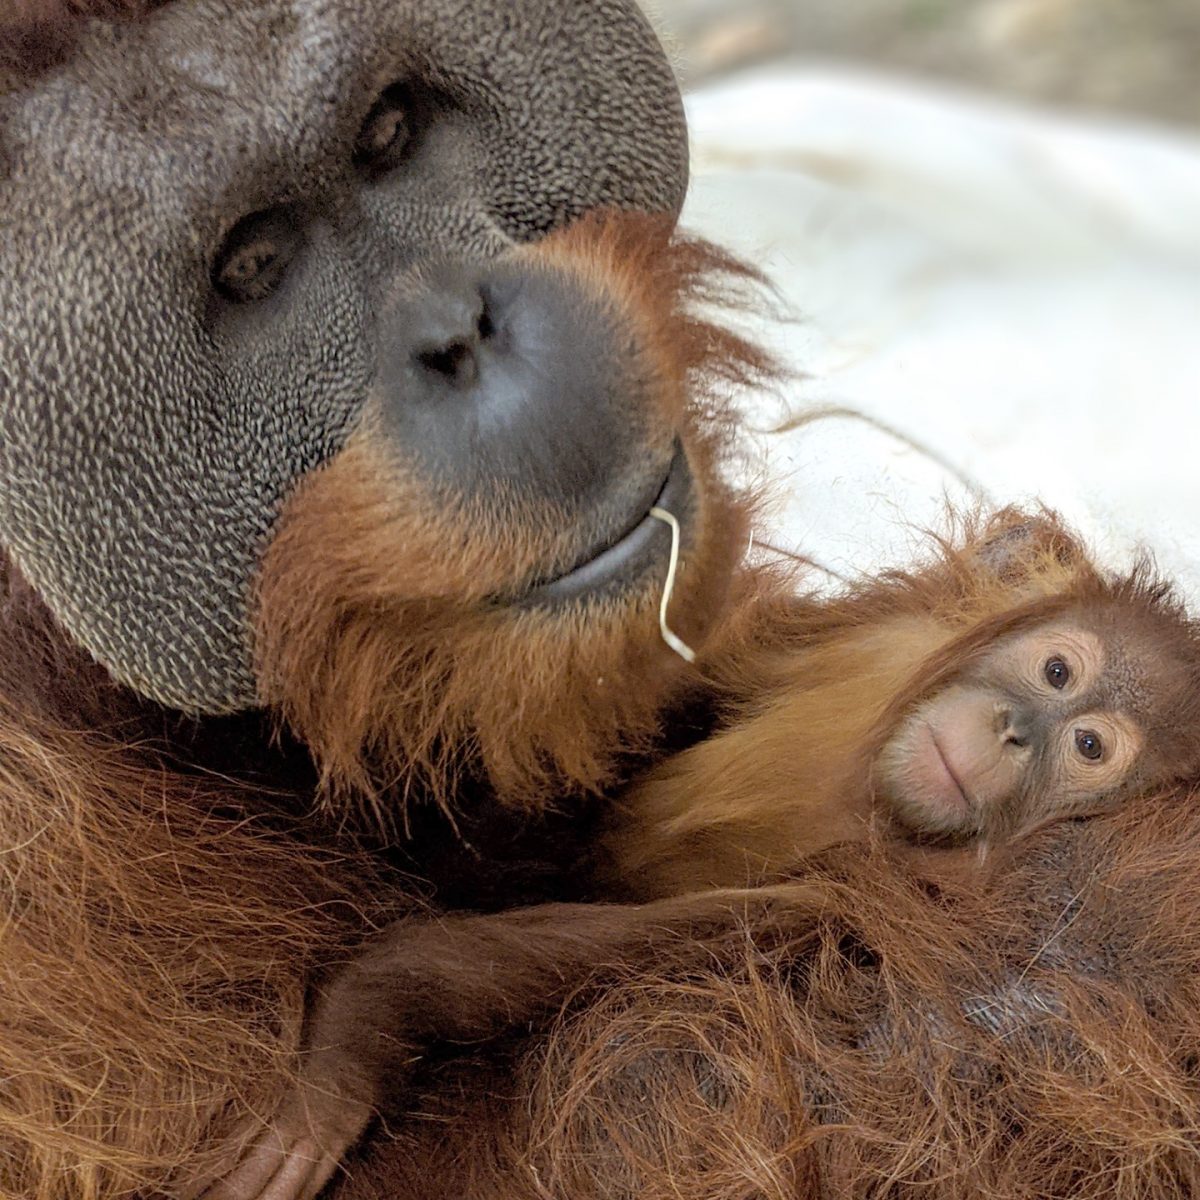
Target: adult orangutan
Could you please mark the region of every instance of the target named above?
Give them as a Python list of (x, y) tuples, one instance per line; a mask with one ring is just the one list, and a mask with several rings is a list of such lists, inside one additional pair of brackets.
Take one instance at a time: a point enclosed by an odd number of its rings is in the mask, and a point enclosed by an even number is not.
[[(666, 908), (554, 908), (509, 916), (424, 919), (392, 851), (410, 811), (507, 814), (603, 791), (661, 745), (695, 738), (686, 698), (758, 667), (741, 643), (780, 645), (790, 606), (739, 564), (747, 507), (722, 481), (729, 431), (717, 387), (764, 369), (752, 349), (694, 317), (689, 302), (737, 270), (718, 254), (669, 238), (687, 172), (678, 96), (659, 50), (630, 0), (168, 0), (18, 0), (0, 20), (0, 543), (4, 551), (0, 662), (0, 1190), (43, 1200), (183, 1193), (201, 1180), (302, 1195), (361, 1122), (364, 1100), (341, 1077), (314, 1091), (329, 1014), (346, 1029), (359, 979), (382, 962), (384, 1039), (413, 1051), (538, 1023), (605, 958), (615, 990), (579, 994), (577, 1016), (549, 1041), (521, 1036), (435, 1080), (396, 1075), (402, 1112), (428, 1102), (475, 1123), (468, 1135), (389, 1147), (352, 1185), (388, 1193), (498, 1194), (781, 1195), (812, 1187), (987, 1189), (1186, 1195), (1193, 1181), (1194, 961), (1188, 945), (1195, 837), (1184, 813), (1055, 826), (1005, 875), (951, 904), (888, 859), (853, 851), (810, 885), (664, 901)], [(671, 595), (670, 626), (703, 660), (695, 673), (660, 638), (659, 613), (673, 540), (653, 508), (677, 518), (682, 561)], [(335, 1143), (271, 1145), (332, 1095)], [(659, 213), (646, 218), (572, 223), (596, 207)], [(397, 962), (411, 964), (410, 992), (394, 986)]]
[(5, 6), (0, 33), (0, 906), (0, 1193), (29, 1200), (94, 1200), (177, 1187), (225, 1162), (246, 1117), (269, 1114), (288, 1091), (310, 977), (387, 918), (417, 908), (422, 846), (401, 836), (413, 812), (534, 813), (545, 798), (593, 795), (662, 734), (663, 711), (693, 676), (661, 636), (659, 614), (674, 540), (652, 507), (676, 518), (683, 561), (672, 590), (672, 631), (699, 650), (758, 585), (739, 568), (747, 506), (723, 481), (729, 430), (723, 385), (762, 373), (763, 361), (745, 344), (691, 314), (741, 272), (718, 253), (671, 237), (688, 161), (679, 97), (668, 65), (633, 0), (169, 0), (33, 0)]

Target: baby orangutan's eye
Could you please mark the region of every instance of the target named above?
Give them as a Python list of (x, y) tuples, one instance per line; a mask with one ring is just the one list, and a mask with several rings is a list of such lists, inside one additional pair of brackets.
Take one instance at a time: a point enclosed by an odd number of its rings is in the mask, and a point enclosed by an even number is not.
[(1089, 761), (1097, 761), (1102, 758), (1104, 750), (1103, 744), (1099, 736), (1091, 730), (1075, 730), (1075, 742), (1076, 748), (1081, 756)]
[(1058, 657), (1053, 657), (1045, 665), (1043, 674), (1052, 687), (1060, 690), (1066, 686), (1070, 679), (1070, 670), (1064, 661)]

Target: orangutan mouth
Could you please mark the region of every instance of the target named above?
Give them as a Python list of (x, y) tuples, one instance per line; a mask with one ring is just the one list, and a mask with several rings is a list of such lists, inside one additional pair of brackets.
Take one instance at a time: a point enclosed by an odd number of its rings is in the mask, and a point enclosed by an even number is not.
[(670, 552), (672, 535), (669, 527), (651, 515), (651, 509), (662, 509), (675, 515), (686, 530), (689, 517), (694, 486), (686, 455), (681, 446), (677, 445), (663, 484), (649, 500), (638, 505), (632, 521), (614, 540), (589, 550), (588, 555), (564, 574), (537, 586), (526, 595), (526, 602), (541, 605), (581, 599), (638, 582), (646, 570), (664, 561)]
[(949, 781), (958, 792), (964, 812), (969, 813), (973, 811), (973, 805), (959, 777), (942, 748), (931, 725), (929, 729), (930, 739), (944, 771)]

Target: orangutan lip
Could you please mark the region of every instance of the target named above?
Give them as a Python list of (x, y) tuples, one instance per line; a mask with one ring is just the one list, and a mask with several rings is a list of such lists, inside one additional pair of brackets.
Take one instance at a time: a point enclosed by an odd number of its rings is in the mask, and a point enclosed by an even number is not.
[(690, 506), (692, 479), (684, 450), (678, 443), (663, 485), (654, 499), (646, 506), (645, 513), (614, 541), (598, 549), (563, 575), (534, 587), (524, 598), (527, 603), (542, 604), (578, 599), (595, 593), (610, 586), (634, 581), (649, 566), (663, 556), (670, 546), (671, 534), (669, 527), (649, 512), (651, 508), (661, 508), (677, 516), (685, 525)]
[(928, 726), (931, 741), (947, 774), (959, 792), (965, 809), (969, 812), (973, 810), (973, 805), (960, 780), (942, 749), (932, 726)]

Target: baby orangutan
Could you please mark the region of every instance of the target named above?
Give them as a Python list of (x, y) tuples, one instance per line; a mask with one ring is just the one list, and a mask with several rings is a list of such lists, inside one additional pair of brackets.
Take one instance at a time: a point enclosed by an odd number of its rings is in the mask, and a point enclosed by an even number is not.
[(602, 896), (652, 901), (643, 905), (549, 905), (492, 916), (461, 916), (397, 924), (316, 990), (301, 1080), (266, 1132), (247, 1129), (247, 1152), (205, 1200), (312, 1200), (379, 1105), (404, 1107), (416, 1063), (432, 1044), (476, 1044), (552, 1021), (564, 1001), (585, 987), (667, 954), (708, 953), (704, 939), (744, 925), (763, 938), (788, 927), (787, 908), (810, 900), (803, 880), (734, 891), (787, 870), (806, 854), (870, 834), (961, 846), (1008, 838), (1053, 819), (1095, 813), (1136, 795), (1200, 773), (1200, 635), (1167, 588), (1142, 567), (1118, 579), (1101, 573), (1053, 519), (1005, 512), (922, 569), (871, 580), (838, 599), (792, 599), (748, 625), (730, 667), (708, 668), (709, 681), (729, 708), (721, 731), (655, 768), (621, 799), (598, 847), (597, 890)]
[(1026, 820), (1089, 810), (1161, 778), (1165, 765), (1145, 738), (1146, 717), (1129, 685), (1135, 678), (1151, 684), (1158, 668), (1170, 661), (1152, 636), (1142, 642), (1118, 631), (1122, 609), (1112, 602), (1084, 611), (1070, 611), (1028, 631), (1006, 635), (976, 663), (966, 666), (961, 676), (904, 717), (876, 760), (875, 796), (904, 830), (920, 834), (966, 837), (991, 833)]
[(761, 880), (836, 842), (863, 839), (870, 830), (915, 841), (986, 846), (1049, 820), (1099, 811), (1195, 771), (1199, 731), (1180, 725), (1179, 714), (1200, 689), (1200, 644), (1194, 624), (1144, 565), (1125, 577), (1107, 577), (1089, 562), (1078, 543), (1049, 517), (1026, 518), (1006, 510), (958, 549), (943, 543), (938, 562), (913, 573), (893, 573), (833, 600), (799, 602), (782, 645), (747, 650), (729, 721), (719, 734), (669, 760), (628, 791), (602, 841), (599, 874), (609, 893), (640, 899)]

